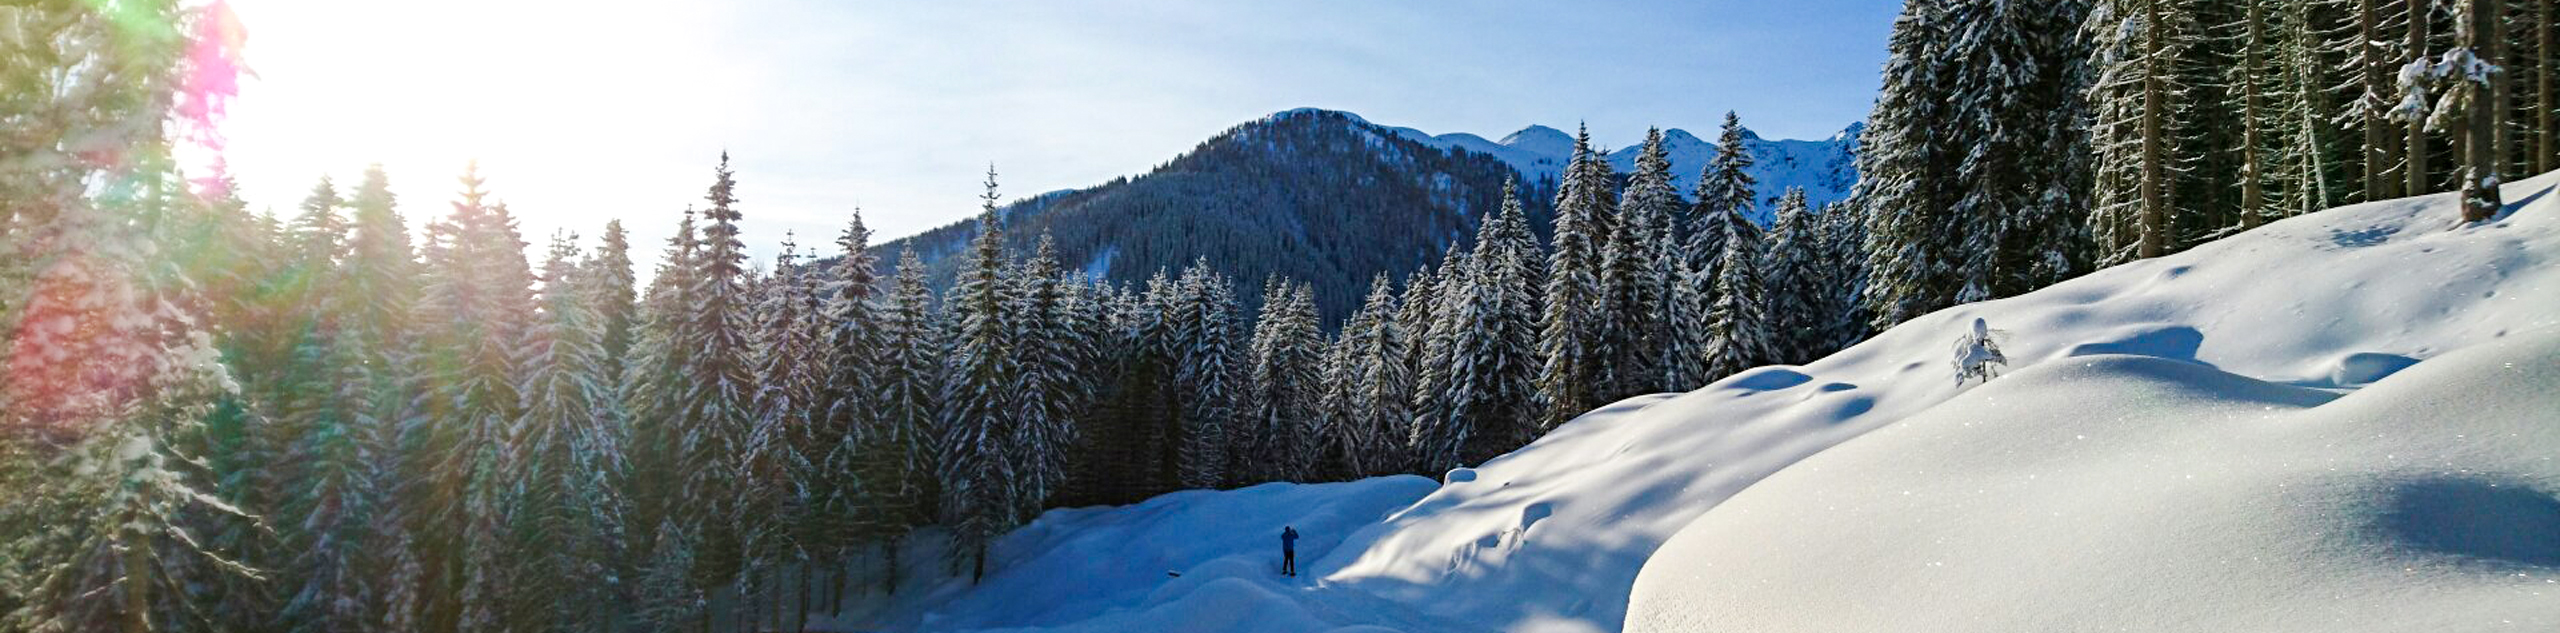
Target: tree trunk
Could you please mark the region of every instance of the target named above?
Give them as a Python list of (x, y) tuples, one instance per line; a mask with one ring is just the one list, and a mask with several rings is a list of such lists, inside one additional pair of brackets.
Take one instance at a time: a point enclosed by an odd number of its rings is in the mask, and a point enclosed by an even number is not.
[[(2469, 116), (2464, 117), (2466, 172), (2463, 182), (2464, 220), (2477, 222), (2493, 216), (2501, 205), (2498, 189), (2499, 148), (2497, 142), (2501, 118), (2497, 106), (2500, 80), (2494, 73), (2470, 88), (2473, 92), (2468, 104)], [(2499, 60), (2493, 56), (2499, 35), (2496, 7), (2498, 0), (2471, 0), (2466, 3), (2468, 25), (2465, 45), (2492, 68)]]
[(2505, 66), (2511, 59), (2505, 29), (2507, 0), (2476, 0), (2487, 8), (2484, 58), (2501, 68), (2489, 80), (2492, 118), (2491, 167), (2490, 174), (2502, 177), (2514, 166), (2514, 127), (2509, 119), (2513, 114), (2512, 106), (2515, 74), (2512, 69)]
[[(2247, 4), (2245, 22), (2246, 28), (2241, 81), (2242, 165), (2239, 219), (2242, 227), (2254, 227), (2261, 223), (2263, 198), (2263, 179), (2265, 171), (2264, 116), (2260, 109), (2260, 87), (2264, 80), (2264, 0), (2252, 0)], [(2370, 183), (2374, 175), (2369, 162), (2367, 172)]]
[(2560, 24), (2553, 23), (2555, 0), (2536, 0), (2533, 27), (2536, 33), (2535, 55), (2536, 93), (2534, 123), (2537, 139), (2532, 168), (2535, 173), (2547, 172), (2560, 167), (2555, 165), (2555, 156), (2560, 156), (2560, 128), (2555, 128), (2555, 108), (2560, 108), (2560, 103), (2555, 103), (2554, 60), (2555, 36), (2555, 30), (2560, 30)]
[(121, 623), (123, 633), (150, 633), (153, 629), (150, 617), (150, 579), (148, 539), (140, 534), (128, 534), (122, 543), (116, 543), (123, 549), (121, 553), (122, 577), (124, 603)]
[(810, 589), (813, 566), (805, 562), (799, 572), (799, 580), (796, 595), (796, 613), (791, 630), (798, 631), (805, 631), (811, 609), (810, 601), (812, 597)]
[(2365, 90), (2362, 117), (2365, 175), (2365, 200), (2376, 200), (2398, 197), (2388, 173), (2395, 161), (2391, 152), (2392, 144), (2387, 137), (2387, 122), (2384, 116), (2392, 101), (2385, 96), (2394, 93), (2389, 83), (2388, 62), (2380, 44), (2383, 35), (2380, 30), (2379, 7), (2380, 0), (2359, 0), (2357, 52)]
[[(2431, 191), (2428, 181), (2427, 148), (2424, 117), (2413, 117), (2407, 124), (2405, 146), (2406, 195), (2421, 195)], [(2404, 63), (2416, 63), (2426, 55), (2429, 23), (2429, 0), (2406, 0), (2408, 15), (2408, 30), (2404, 53)]]
[(2145, 1), (2146, 24), (2155, 26), (2144, 31), (2145, 74), (2143, 80), (2141, 209), (2139, 215), (2139, 238), (2137, 258), (2153, 258), (2165, 254), (2167, 225), (2163, 185), (2166, 171), (2161, 164), (2165, 154), (2162, 141), (2166, 99), (2163, 75), (2171, 63), (2163, 58), (2163, 35), (2157, 25), (2161, 24), (2160, 0)]

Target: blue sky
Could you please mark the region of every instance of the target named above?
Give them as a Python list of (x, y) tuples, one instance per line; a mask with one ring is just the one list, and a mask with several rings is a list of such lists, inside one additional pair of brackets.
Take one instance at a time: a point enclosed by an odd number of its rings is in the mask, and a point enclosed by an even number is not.
[(233, 112), (229, 161), (255, 206), (287, 212), (322, 173), (349, 183), (366, 163), (384, 162), (413, 222), (444, 213), (463, 161), (478, 158), (496, 196), (510, 203), (537, 248), (555, 228), (593, 236), (604, 221), (619, 216), (653, 252), (684, 206), (699, 200), (719, 151), (729, 151), (740, 174), (747, 239), (762, 258), (789, 229), (804, 246), (823, 245), (857, 204), (876, 231), (894, 238), (969, 216), (985, 165), (995, 163), (1008, 198), (1140, 173), (1230, 126), (1294, 106), (1352, 110), (1378, 123), (1497, 138), (1532, 122), (1566, 128), (1585, 120), (1604, 145), (1631, 144), (1648, 125), (1688, 128), (1706, 137), (1728, 108), (1767, 138), (1822, 138), (1864, 115), (1871, 102), (1896, 2), (1875, 0), (1630, 2), (1257, 2), (923, 2), (498, 0), (234, 0), (252, 32), (247, 53), (256, 73)]

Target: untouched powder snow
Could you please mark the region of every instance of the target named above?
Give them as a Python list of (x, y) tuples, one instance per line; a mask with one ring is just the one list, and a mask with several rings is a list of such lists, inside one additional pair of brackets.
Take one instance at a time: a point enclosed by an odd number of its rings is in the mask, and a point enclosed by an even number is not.
[[(1687, 394), (1632, 398), (1582, 416), (1523, 449), (1433, 482), (1414, 477), (1169, 495), (1135, 506), (1054, 511), (998, 542), (987, 582), (970, 591), (963, 579), (905, 593), (847, 623), (894, 630), (1487, 631), (1748, 630), (2340, 629), (2549, 630), (2560, 593), (2549, 514), (2560, 487), (2560, 392), (2551, 372), (2560, 350), (2560, 173), (2507, 184), (2508, 209), (2492, 222), (2461, 227), (2453, 194), (2362, 204), (2286, 220), (2176, 255), (2107, 269), (2027, 295), (1933, 312), (1805, 367), (1758, 367)], [(2007, 374), (1988, 383), (1957, 384), (1952, 346), (1977, 317), (2002, 332)], [(1297, 525), (1305, 578), (1276, 576), (1277, 532)]]
[(2041, 364), (1790, 466), (1707, 513), (1653, 555), (1635, 586), (1630, 631), (2392, 631), (2560, 631), (2560, 423), (2551, 394), (2560, 389), (2560, 334), (2543, 333), (2446, 354), (2348, 394), (2262, 382), (2186, 361), (2108, 354)]

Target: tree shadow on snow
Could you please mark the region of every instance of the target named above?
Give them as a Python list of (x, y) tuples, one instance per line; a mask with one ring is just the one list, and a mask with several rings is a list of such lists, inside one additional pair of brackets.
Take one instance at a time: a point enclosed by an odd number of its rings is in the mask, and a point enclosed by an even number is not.
[(2560, 498), (2517, 482), (2464, 477), (2429, 477), (2397, 483), (2388, 492), (2378, 526), (2391, 543), (2416, 551), (2455, 558), (2467, 563), (2499, 566), (2560, 567)]

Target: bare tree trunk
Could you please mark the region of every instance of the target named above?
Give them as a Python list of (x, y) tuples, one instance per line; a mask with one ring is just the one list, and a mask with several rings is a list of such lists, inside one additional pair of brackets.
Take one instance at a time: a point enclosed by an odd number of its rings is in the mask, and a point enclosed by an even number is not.
[[(2499, 154), (2498, 140), (2501, 117), (2497, 107), (2500, 79), (2493, 73), (2474, 86), (2468, 105), (2469, 116), (2464, 117), (2466, 172), (2463, 182), (2464, 221), (2488, 220), (2502, 206), (2498, 190)], [(2471, 0), (2466, 3), (2468, 25), (2465, 45), (2486, 64), (2494, 67), (2499, 60), (2493, 56), (2499, 36), (2496, 0)]]
[(2486, 6), (2489, 13), (2486, 22), (2484, 58), (2501, 69), (2489, 78), (2492, 119), (2491, 175), (2503, 177), (2515, 164), (2514, 121), (2510, 120), (2514, 112), (2512, 106), (2516, 73), (2506, 66), (2511, 60), (2505, 27), (2508, 0), (2474, 0)]
[[(2433, 190), (2428, 182), (2427, 149), (2424, 117), (2413, 117), (2407, 122), (2405, 155), (2406, 195), (2422, 195)], [(2408, 15), (2408, 30), (2403, 62), (2416, 63), (2426, 55), (2429, 23), (2429, 0), (2406, 0)]]
[[(2387, 137), (2387, 122), (2384, 115), (2390, 104), (2386, 95), (2392, 94), (2387, 68), (2389, 63), (2380, 44), (2382, 37), (2378, 5), (2383, 0), (2358, 0), (2358, 39), (2356, 43), (2365, 92), (2362, 116), (2365, 184), (2365, 200), (2376, 200), (2398, 197), (2388, 171), (2393, 167), (2392, 144)], [(2253, 20), (2252, 29), (2258, 28)]]
[(748, 584), (752, 571), (742, 571), (738, 580), (732, 583), (733, 597), (733, 620), (735, 624), (734, 633), (744, 633), (751, 631), (757, 610), (751, 604), (751, 593)]
[(2166, 92), (2162, 75), (2170, 62), (2161, 58), (2165, 46), (2162, 40), (2160, 0), (2145, 1), (2146, 23), (2153, 26), (2144, 31), (2145, 62), (2148, 66), (2143, 81), (2141, 210), (2139, 216), (2138, 258), (2159, 257), (2165, 253), (2167, 226), (2163, 182), (2166, 172), (2162, 164), (2165, 153), (2162, 142)]
[(2555, 156), (2560, 156), (2560, 128), (2555, 128), (2555, 108), (2560, 108), (2560, 103), (2555, 103), (2554, 60), (2555, 36), (2555, 30), (2560, 30), (2560, 24), (2553, 23), (2555, 0), (2536, 0), (2533, 26), (2536, 33), (2536, 91), (2534, 123), (2537, 139), (2532, 168), (2535, 173), (2547, 172), (2560, 167), (2555, 164)]
[[(2260, 87), (2263, 81), (2265, 36), (2264, 29), (2264, 0), (2251, 0), (2247, 4), (2245, 22), (2246, 28), (2242, 67), (2244, 78), (2241, 82), (2242, 160), (2241, 189), (2239, 219), (2242, 227), (2254, 227), (2262, 223), (2263, 181), (2265, 170), (2264, 121), (2260, 106)], [(2367, 171), (2369, 185), (2375, 177), (2369, 162)]]
[(119, 544), (123, 549), (121, 556), (123, 595), (124, 600), (121, 624), (123, 633), (150, 633), (153, 629), (150, 616), (151, 601), (148, 539), (139, 534), (129, 533)]

